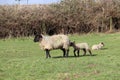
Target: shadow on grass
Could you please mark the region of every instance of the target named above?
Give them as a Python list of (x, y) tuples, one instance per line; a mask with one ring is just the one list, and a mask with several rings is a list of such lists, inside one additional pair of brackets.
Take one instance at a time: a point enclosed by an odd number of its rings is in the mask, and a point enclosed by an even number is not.
[(105, 50), (109, 48), (101, 48), (101, 50)]
[(69, 57), (57, 56), (51, 58), (76, 58), (89, 56), (91, 57), (96, 56), (98, 55), (96, 54), (91, 55), (93, 56), (89, 55), (87, 55), (83, 56), (85, 55), (75, 56), (67, 56)]

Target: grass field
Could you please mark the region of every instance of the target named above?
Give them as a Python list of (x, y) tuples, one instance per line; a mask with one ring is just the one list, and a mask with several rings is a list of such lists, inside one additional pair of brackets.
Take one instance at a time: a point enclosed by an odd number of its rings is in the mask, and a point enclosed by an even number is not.
[[(57, 50), (51, 51), (51, 54), (52, 58), (47, 59), (46, 60), (44, 51), (43, 51), (39, 48), (38, 43), (34, 43), (32, 37), (27, 38), (9, 39), (4, 40), (0, 40), (0, 80), (120, 80), (120, 33), (113, 33), (111, 34), (97, 34), (77, 35), (69, 35), (69, 36), (72, 41), (81, 42), (88, 42), (90, 46), (97, 43), (101, 42), (101, 41), (105, 43), (105, 45), (103, 49), (98, 51), (92, 51), (94, 55), (95, 56), (89, 56), (89, 54), (86, 56), (74, 57), (73, 54), (73, 50), (71, 47), (70, 50), (69, 57), (67, 58), (60, 57), (63, 55), (61, 50)], [(82, 55), (82, 50), (80, 55)]]

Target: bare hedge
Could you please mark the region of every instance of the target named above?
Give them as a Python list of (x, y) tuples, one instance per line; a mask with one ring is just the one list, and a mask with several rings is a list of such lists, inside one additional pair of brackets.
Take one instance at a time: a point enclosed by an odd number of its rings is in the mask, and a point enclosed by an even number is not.
[(35, 31), (42, 33), (49, 34), (49, 35), (61, 33), (67, 34), (80, 33), (98, 32), (102, 32), (111, 31), (117, 29), (117, 30), (120, 29), (120, 1), (118, 0), (101, 0), (98, 2), (91, 0), (86, 1), (82, 0), (63, 0), (59, 3), (47, 5), (1, 5), (0, 8), (0, 38), (10, 37), (14, 37), (29, 36), (33, 35)]

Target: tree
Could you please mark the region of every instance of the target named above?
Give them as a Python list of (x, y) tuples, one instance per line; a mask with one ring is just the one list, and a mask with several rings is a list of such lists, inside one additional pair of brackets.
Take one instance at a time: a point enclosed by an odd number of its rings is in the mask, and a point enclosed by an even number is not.
[(28, 0), (27, 0), (27, 4), (28, 4)]
[[(20, 1), (23, 1), (21, 0), (14, 0), (19, 2), (17, 3), (20, 4)], [(27, 4), (28, 4), (28, 0), (27, 0)]]
[(14, 0), (19, 2), (17, 3), (20, 4), (20, 1), (22, 0)]

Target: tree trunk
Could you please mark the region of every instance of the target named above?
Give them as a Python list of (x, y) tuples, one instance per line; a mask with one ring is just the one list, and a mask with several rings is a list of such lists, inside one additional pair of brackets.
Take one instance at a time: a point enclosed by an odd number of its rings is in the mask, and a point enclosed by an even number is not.
[(111, 16), (110, 19), (110, 30), (108, 31), (112, 32), (113, 30), (113, 21)]

